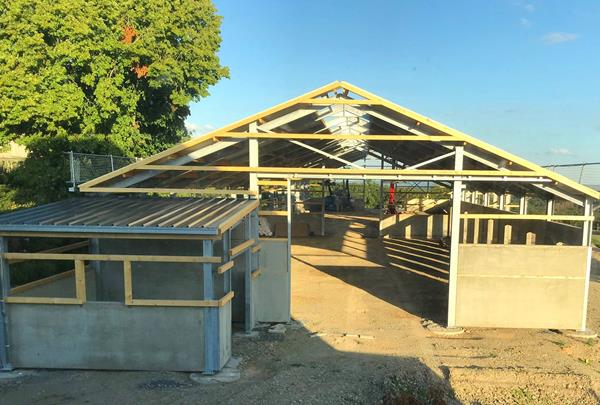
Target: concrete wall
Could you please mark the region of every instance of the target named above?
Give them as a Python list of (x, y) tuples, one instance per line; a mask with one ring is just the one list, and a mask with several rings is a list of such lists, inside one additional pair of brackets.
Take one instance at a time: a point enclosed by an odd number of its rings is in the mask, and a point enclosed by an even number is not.
[(255, 317), (258, 322), (290, 322), (290, 296), (291, 292), (290, 279), (290, 273), (288, 269), (288, 260), (287, 239), (275, 239), (263, 238), (259, 240), (261, 245), (260, 258), (260, 267), (262, 271), (260, 276), (254, 280), (254, 289)]
[(221, 368), (228, 362), (231, 357), (232, 347), (231, 348), (232, 337), (231, 333), (232, 327), (232, 322), (231, 301), (219, 308), (219, 363)]
[(382, 236), (396, 238), (418, 238), (437, 239), (448, 235), (448, 215), (442, 214), (409, 213), (405, 214), (396, 214), (382, 219), (379, 223), (380, 232)]
[(579, 329), (582, 324), (587, 260), (590, 248), (571, 246), (482, 245), (461, 245), (459, 246), (456, 314), (456, 322), (457, 326), (474, 327), (548, 328), (565, 329)]
[(127, 307), (121, 303), (89, 302), (83, 305), (57, 305), (7, 304), (9, 324), (10, 354), (11, 361), (16, 368), (51, 368), (145, 370), (199, 371), (204, 367), (204, 355), (203, 308), (165, 307)]

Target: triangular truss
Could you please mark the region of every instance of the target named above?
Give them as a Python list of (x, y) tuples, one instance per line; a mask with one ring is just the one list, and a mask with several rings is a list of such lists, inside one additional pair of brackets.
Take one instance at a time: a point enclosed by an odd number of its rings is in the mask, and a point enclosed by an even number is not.
[[(585, 198), (600, 199), (600, 193), (562, 176), (368, 92), (346, 82), (337, 81), (266, 110), (178, 145), (81, 185), (80, 190), (86, 192), (220, 194), (257, 194), (259, 180), (278, 179), (324, 179), (329, 178), (413, 181), (434, 181), (446, 185), (455, 180), (462, 180), (473, 190), (521, 195), (541, 194), (546, 197), (557, 196), (583, 206)], [(382, 162), (379, 168), (369, 168), (359, 163), (368, 159)], [(465, 159), (459, 171), (454, 163), (457, 148)]]

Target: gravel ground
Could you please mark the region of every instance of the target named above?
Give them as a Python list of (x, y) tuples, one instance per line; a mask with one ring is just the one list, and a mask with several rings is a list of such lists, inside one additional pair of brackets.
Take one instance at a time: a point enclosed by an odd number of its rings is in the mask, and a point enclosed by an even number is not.
[[(469, 329), (462, 335), (444, 338), (431, 333), (421, 325), (425, 319), (440, 320), (445, 312), (446, 286), (435, 268), (401, 269), (389, 261), (400, 241), (383, 241), (362, 236), (371, 233), (374, 223), (367, 218), (349, 218), (329, 223), (344, 238), (310, 238), (296, 241), (293, 247), (292, 296), (294, 321), (283, 335), (273, 335), (263, 331), (255, 338), (235, 337), (233, 344), (234, 356), (241, 357), (241, 380), (232, 383), (205, 385), (193, 383), (187, 373), (38, 370), (20, 380), (0, 380), (0, 404), (135, 404), (249, 403), (266, 404), (295, 403), (316, 404), (455, 404), (597, 404), (600, 390), (600, 346), (597, 339), (582, 341), (568, 337), (557, 330)], [(600, 253), (595, 252), (589, 304), (589, 327), (600, 332)]]

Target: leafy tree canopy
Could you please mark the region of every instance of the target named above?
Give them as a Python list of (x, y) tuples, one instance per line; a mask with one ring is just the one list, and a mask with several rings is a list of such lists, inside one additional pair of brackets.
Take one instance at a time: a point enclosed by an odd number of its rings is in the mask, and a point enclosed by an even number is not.
[(184, 121), (189, 113), (188, 103), (208, 95), (208, 87), (229, 73), (220, 63), (217, 54), (220, 44), (220, 19), (210, 0), (95, 0), (0, 0), (0, 145), (14, 139), (25, 144), (44, 145), (43, 138), (60, 138), (59, 144), (74, 137), (79, 141), (89, 136), (112, 151), (116, 148), (126, 155), (142, 156), (154, 153), (178, 142), (186, 135)]

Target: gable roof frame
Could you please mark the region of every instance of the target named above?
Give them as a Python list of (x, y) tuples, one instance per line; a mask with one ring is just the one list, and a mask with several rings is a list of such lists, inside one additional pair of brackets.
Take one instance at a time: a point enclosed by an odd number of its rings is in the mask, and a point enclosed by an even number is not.
[[(522, 168), (533, 177), (531, 184), (541, 190), (583, 205), (578, 195), (600, 200), (600, 193), (565, 177), (443, 124), (398, 105), (346, 82), (335, 81), (319, 88), (196, 138), (189, 140), (150, 157), (80, 185), (81, 191), (88, 192), (121, 190), (151, 178), (164, 170), (180, 170), (175, 167), (192, 162), (200, 157), (225, 149), (249, 138), (274, 137), (273, 130), (316, 114), (314, 121), (322, 120), (323, 131), (328, 131), (326, 118), (341, 110), (347, 111), (364, 125), (367, 120), (362, 118), (370, 113), (372, 117), (399, 128), (415, 140), (435, 140), (447, 150), (454, 149), (450, 141), (473, 147), (473, 151), (465, 151), (465, 156), (499, 172), (498, 177), (511, 176), (513, 171), (503, 165), (480, 156), (478, 150)], [(330, 139), (336, 141), (342, 141), (346, 139), (369, 140), (377, 139), (377, 135), (364, 134), (365, 127), (360, 128), (361, 135), (342, 134), (343, 126), (330, 134), (314, 134), (314, 139)], [(414, 121), (414, 125), (398, 120), (382, 112), (382, 108)], [(253, 121), (257, 123), (255, 131), (263, 132), (250, 132), (250, 125)], [(278, 133), (283, 138), (289, 138), (296, 134)], [(101, 183), (117, 181), (107, 187), (100, 187)], [(555, 185), (562, 185), (572, 191), (559, 190)], [(388, 134), (390, 140), (402, 138), (401, 134), (395, 137)], [(357, 95), (360, 99), (349, 98), (350, 94)], [(537, 182), (535, 178), (549, 180)], [(272, 119), (268, 118), (278, 114), (283, 114)], [(155, 164), (169, 158), (168, 162)], [(309, 133), (306, 139), (313, 139)]]

